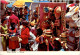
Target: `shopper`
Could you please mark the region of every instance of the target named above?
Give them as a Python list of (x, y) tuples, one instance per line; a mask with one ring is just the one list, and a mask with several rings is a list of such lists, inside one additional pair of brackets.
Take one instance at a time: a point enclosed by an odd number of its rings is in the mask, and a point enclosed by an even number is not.
[(23, 49), (29, 51), (30, 49), (29, 48), (28, 39), (30, 36), (28, 25), (28, 22), (27, 21), (23, 21), (22, 23), (23, 27), (21, 31), (21, 39), (22, 37), (21, 45), (21, 49)]
[[(7, 23), (7, 19), (5, 18), (1, 20), (2, 25), (1, 26), (1, 34), (8, 34), (8, 28), (6, 24)], [(8, 42), (8, 38), (6, 36), (2, 36), (2, 43), (3, 51), (7, 51)]]

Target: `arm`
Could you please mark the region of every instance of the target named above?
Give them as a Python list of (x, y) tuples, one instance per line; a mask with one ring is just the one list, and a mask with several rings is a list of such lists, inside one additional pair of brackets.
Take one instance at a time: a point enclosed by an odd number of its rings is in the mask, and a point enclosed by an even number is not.
[(19, 29), (20, 23), (19, 22), (19, 18), (17, 18), (18, 26), (18, 31)]
[(10, 26), (10, 19), (9, 17), (8, 26), (8, 30)]

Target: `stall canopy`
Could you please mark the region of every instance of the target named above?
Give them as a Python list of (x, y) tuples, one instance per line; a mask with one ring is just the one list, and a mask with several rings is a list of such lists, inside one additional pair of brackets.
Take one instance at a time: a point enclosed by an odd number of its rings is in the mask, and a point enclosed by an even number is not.
[(12, 5), (16, 7), (21, 7), (25, 6), (25, 2), (34, 2), (31, 0), (18, 0)]
[(40, 1), (34, 0), (34, 2), (38, 2)]
[(12, 3), (8, 4), (7, 7), (11, 8), (14, 3), (13, 1)]
[(8, 2), (4, 0), (1, 0), (1, 3), (4, 4), (8, 4)]
[(35, 0), (33, 1), (36, 2), (50, 2), (47, 0), (41, 1)]
[(29, 7), (31, 4), (31, 2), (25, 2), (25, 5)]

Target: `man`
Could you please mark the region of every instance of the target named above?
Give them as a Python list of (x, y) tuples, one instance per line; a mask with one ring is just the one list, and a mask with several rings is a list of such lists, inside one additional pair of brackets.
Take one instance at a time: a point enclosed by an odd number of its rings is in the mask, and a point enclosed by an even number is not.
[(8, 29), (10, 27), (11, 23), (15, 23), (16, 27), (18, 24), (18, 30), (19, 28), (19, 18), (14, 14), (16, 13), (12, 12), (10, 17), (9, 18)]

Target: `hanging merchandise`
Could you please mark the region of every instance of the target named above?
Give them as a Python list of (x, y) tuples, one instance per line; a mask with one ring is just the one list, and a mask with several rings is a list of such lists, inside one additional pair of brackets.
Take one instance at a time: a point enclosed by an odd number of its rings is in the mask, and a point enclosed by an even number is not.
[[(62, 19), (65, 20), (64, 16), (66, 15), (62, 15), (62, 13), (65, 14), (66, 8), (66, 4), (64, 3), (46, 3), (42, 2), (44, 3), (40, 3), (40, 12), (41, 10), (40, 15), (40, 28), (43, 30), (44, 34), (43, 34), (45, 37), (46, 38), (45, 41), (47, 45), (47, 51), (51, 50), (53, 48), (54, 49), (55, 48), (52, 43), (53, 41), (51, 40), (55, 39), (55, 38), (60, 36), (61, 32), (59, 31), (62, 31), (61, 26), (63, 26), (62, 22)], [(63, 21), (64, 24), (66, 22), (64, 21)], [(65, 13), (62, 12), (63, 10), (64, 12)], [(53, 28), (53, 26), (54, 26), (54, 27)], [(51, 41), (51, 42), (50, 43), (50, 41)], [(50, 47), (51, 47), (51, 48), (50, 49)]]

